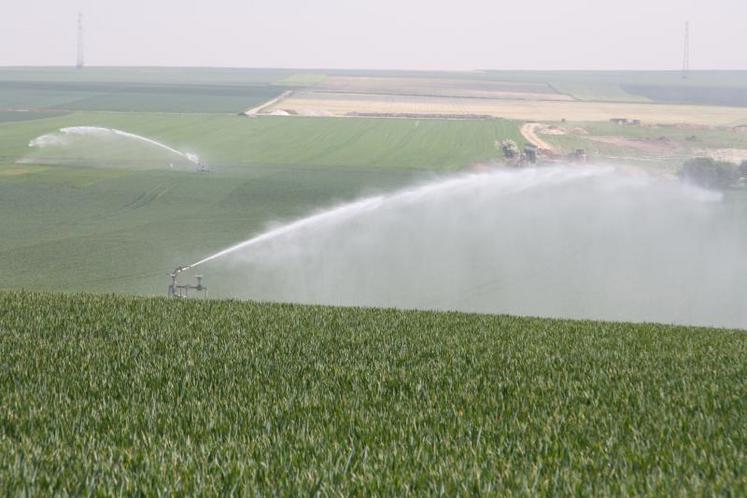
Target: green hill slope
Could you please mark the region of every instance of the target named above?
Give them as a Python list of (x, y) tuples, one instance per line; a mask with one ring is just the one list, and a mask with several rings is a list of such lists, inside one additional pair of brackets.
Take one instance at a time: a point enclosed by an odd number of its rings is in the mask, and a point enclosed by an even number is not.
[(448, 495), (480, 493), (553, 495), (744, 495), (746, 490), (747, 335), (740, 331), (382, 310), (349, 309), (212, 301), (178, 301), (124, 297), (0, 292), (0, 495), (41, 494), (309, 494)]

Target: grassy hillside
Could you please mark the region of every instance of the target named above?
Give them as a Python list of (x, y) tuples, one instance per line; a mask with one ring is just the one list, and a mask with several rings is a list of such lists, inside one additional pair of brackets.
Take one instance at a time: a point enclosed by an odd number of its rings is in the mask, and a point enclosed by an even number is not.
[(747, 433), (745, 429), (747, 336), (739, 331), (380, 310), (347, 309), (212, 301), (183, 301), (1, 292), (0, 309), (0, 495), (73, 493), (77, 494), (314, 494), (447, 495), (476, 493), (558, 495), (744, 495), (747, 490)]

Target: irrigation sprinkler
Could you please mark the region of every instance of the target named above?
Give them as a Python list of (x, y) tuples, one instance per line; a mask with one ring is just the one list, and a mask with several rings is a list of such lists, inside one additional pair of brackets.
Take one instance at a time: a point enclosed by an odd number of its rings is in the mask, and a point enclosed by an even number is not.
[(177, 279), (179, 273), (180, 273), (191, 268), (191, 266), (177, 266), (170, 274), (171, 282), (168, 288), (168, 296), (175, 298), (185, 298), (189, 297), (189, 291), (192, 290), (202, 294), (203, 296), (207, 296), (207, 287), (202, 283), (203, 275), (196, 275), (196, 285), (184, 284), (180, 284)]
[(197, 167), (196, 171), (199, 173), (210, 173), (209, 165), (200, 159), (197, 163)]

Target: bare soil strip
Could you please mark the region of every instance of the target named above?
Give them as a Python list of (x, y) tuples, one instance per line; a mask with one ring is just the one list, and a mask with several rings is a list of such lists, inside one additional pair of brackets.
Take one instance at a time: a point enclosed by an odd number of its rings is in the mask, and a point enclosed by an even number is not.
[(718, 126), (734, 126), (747, 123), (747, 108), (686, 105), (668, 105), (644, 103), (632, 103), (483, 99), (412, 96), (388, 96), (341, 93), (337, 94), (331, 93), (297, 92), (287, 98), (280, 100), (273, 105), (264, 106), (262, 111), (285, 110), (292, 114), (309, 115), (346, 116), (365, 113), (469, 115), (483, 115), (535, 122), (582, 121), (608, 121), (615, 118), (638, 119), (647, 124), (680, 124)]
[(360, 77), (331, 77), (314, 88), (314, 92), (322, 92), (379, 95), (422, 96), (440, 97), (491, 98), (538, 100), (573, 100), (569, 96), (559, 93), (547, 84), (541, 83), (524, 83), (493, 81), (448, 79)]

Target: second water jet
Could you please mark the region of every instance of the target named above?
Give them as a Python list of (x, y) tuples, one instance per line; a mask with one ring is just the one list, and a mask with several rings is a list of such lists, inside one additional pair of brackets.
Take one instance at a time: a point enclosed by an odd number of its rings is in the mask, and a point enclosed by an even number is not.
[[(61, 128), (56, 132), (45, 134), (35, 138), (29, 142), (28, 147), (42, 153), (51, 153), (56, 155), (49, 157), (40, 155), (24, 158), (23, 162), (66, 162), (77, 159), (97, 165), (107, 164), (117, 156), (116, 151), (111, 150), (118, 142), (122, 140), (123, 150), (119, 151), (120, 159), (118, 163), (137, 163), (140, 158), (138, 154), (129, 147), (127, 142), (136, 142), (166, 153), (171, 156), (182, 159), (195, 166), (201, 171), (207, 171), (207, 167), (197, 154), (182, 151), (154, 139), (119, 129), (94, 126), (74, 126)], [(161, 164), (168, 164), (171, 168), (175, 166), (174, 162), (161, 160)], [(98, 147), (103, 147), (103, 153), (98, 157)]]

